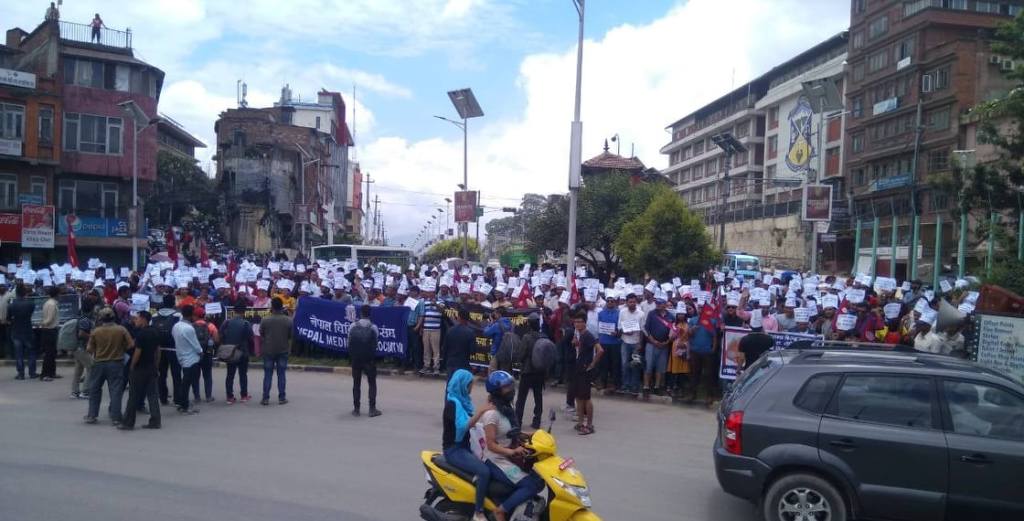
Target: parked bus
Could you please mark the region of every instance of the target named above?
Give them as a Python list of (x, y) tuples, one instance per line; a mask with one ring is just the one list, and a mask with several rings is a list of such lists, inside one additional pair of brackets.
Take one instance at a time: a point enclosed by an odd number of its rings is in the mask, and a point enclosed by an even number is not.
[(316, 246), (312, 248), (312, 255), (313, 261), (325, 261), (336, 260), (340, 261), (353, 260), (361, 267), (370, 264), (375, 265), (379, 263), (391, 264), (401, 266), (404, 271), (413, 261), (414, 257), (412, 250), (408, 248), (370, 245), (350, 244), (335, 244), (331, 245)]
[(746, 278), (759, 278), (761, 275), (760, 259), (755, 256), (749, 255), (744, 252), (727, 252), (724, 257), (724, 269), (728, 271), (733, 271), (738, 274), (742, 275)]

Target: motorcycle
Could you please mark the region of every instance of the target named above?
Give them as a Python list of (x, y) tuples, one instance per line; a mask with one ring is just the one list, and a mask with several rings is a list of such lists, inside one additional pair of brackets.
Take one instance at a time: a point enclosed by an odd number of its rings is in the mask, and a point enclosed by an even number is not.
[[(525, 502), (507, 516), (510, 521), (600, 521), (600, 517), (590, 511), (592, 504), (588, 487), (582, 473), (575, 469), (574, 459), (563, 459), (557, 453), (557, 444), (551, 432), (555, 419), (555, 413), (552, 409), (547, 430), (538, 430), (522, 440), (522, 444), (527, 450), (526, 460), (532, 471), (544, 480), (546, 487), (541, 494)], [(420, 457), (427, 471), (426, 479), (429, 486), (424, 497), (425, 501), (419, 508), (421, 518), (426, 521), (468, 521), (473, 517), (475, 490), (472, 475), (448, 463), (441, 452), (423, 451)], [(492, 479), (484, 504), (488, 519), (494, 519), (491, 513), (496, 510), (501, 500), (508, 496), (513, 490)]]

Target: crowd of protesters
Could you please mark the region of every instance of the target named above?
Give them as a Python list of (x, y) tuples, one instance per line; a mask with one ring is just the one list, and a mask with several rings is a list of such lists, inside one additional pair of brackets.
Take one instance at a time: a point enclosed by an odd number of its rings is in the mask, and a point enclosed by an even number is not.
[[(588, 278), (584, 269), (570, 277), (553, 265), (508, 268), (442, 264), (404, 267), (383, 264), (358, 266), (352, 261), (312, 262), (279, 258), (231, 259), (189, 267), (168, 262), (150, 264), (143, 272), (118, 271), (93, 259), (85, 270), (66, 265), (34, 270), (26, 266), (9, 266), (0, 291), (1, 336), (16, 359), (17, 379), (55, 380), (57, 352), (65, 352), (74, 363), (70, 396), (90, 400), (85, 422), (96, 423), (104, 384), (110, 396), (109, 418), (123, 428), (133, 428), (136, 411), (150, 410), (149, 428), (160, 426), (159, 406), (173, 404), (181, 414), (195, 414), (197, 402), (214, 400), (213, 363), (218, 359), (226, 363), (225, 398), (228, 404), (249, 401), (248, 370), (250, 358), (259, 355), (264, 369), (261, 404), (268, 406), (276, 377), (278, 404), (286, 404), (286, 371), (292, 346), (298, 343), (290, 317), (302, 297), (328, 299), (346, 304), (347, 320), (365, 328), (353, 334), (353, 414), (360, 414), (362, 375), (368, 379), (370, 416), (376, 416), (376, 330), (369, 318), (370, 306), (409, 306), (407, 352), (400, 365), (424, 375), (449, 374), (458, 369), (489, 370), (472, 363), (482, 337), (489, 340), (490, 369), (512, 370), (519, 376), (518, 417), (522, 421), (528, 395), (534, 396), (532, 426), (539, 427), (546, 385), (564, 387), (566, 409), (576, 414), (579, 434), (594, 433), (591, 389), (635, 395), (671, 394), (691, 402), (701, 397), (710, 405), (720, 391), (719, 369), (724, 359), (745, 368), (772, 346), (771, 332), (814, 334), (824, 339), (908, 345), (925, 351), (954, 354), (964, 351), (963, 328), (978, 296), (966, 280), (944, 281), (941, 288), (926, 288), (917, 280), (901, 284), (879, 276), (826, 277), (789, 272), (750, 277), (710, 270), (685, 282), (677, 277), (669, 281)], [(58, 307), (62, 294), (79, 294), (78, 315), (58, 321)], [(722, 357), (723, 333), (730, 327), (752, 332)], [(942, 301), (957, 309), (961, 319), (935, 328)], [(43, 354), (42, 370), (36, 373), (36, 352)], [(36, 301), (46, 296), (38, 314)]]

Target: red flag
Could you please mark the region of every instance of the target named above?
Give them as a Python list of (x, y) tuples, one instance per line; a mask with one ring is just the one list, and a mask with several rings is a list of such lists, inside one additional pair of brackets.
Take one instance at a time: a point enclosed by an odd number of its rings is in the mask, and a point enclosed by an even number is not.
[(237, 271), (238, 265), (236, 258), (233, 252), (231, 252), (228, 258), (227, 271), (227, 278), (233, 282), (235, 281), (235, 275)]
[(67, 243), (68, 255), (68, 261), (73, 268), (77, 268), (79, 264), (76, 248), (76, 239), (73, 226), (73, 222), (75, 221), (75, 217), (72, 213), (65, 216), (68, 235)]
[(570, 305), (575, 305), (581, 301), (581, 297), (577, 287), (575, 274), (570, 279), (571, 290), (570, 291)]
[(203, 267), (209, 267), (209, 260), (207, 246), (205, 239), (200, 239), (200, 262)]
[(178, 262), (178, 253), (176, 245), (175, 235), (172, 227), (169, 227), (165, 233), (165, 237), (167, 252), (167, 254), (171, 261), (176, 265)]
[(517, 308), (528, 308), (528, 300), (532, 294), (532, 291), (527, 281), (522, 287), (516, 305)]

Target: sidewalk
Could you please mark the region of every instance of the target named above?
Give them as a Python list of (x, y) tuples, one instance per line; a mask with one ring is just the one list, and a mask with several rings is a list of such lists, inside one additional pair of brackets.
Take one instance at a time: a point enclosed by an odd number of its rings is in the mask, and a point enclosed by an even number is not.
[[(670, 396), (661, 396), (651, 395), (645, 400), (641, 400), (635, 395), (619, 392), (599, 391), (595, 389), (594, 396), (616, 400), (649, 403), (706, 409), (701, 403), (690, 404)], [(351, 376), (351, 367), (307, 364), (289, 364), (288, 370), (299, 372), (331, 373)], [(413, 371), (407, 371), (390, 367), (378, 367), (377, 372), (379, 376), (397, 377), (411, 380), (416, 378), (427, 379), (443, 380), (444, 375), (428, 375), (422, 376)], [(63, 358), (56, 361), (58, 367), (65, 367), (70, 368), (74, 366), (73, 361), (69, 359)], [(1, 359), (0, 367), (15, 367), (15, 361), (8, 359)], [(553, 391), (564, 390), (563, 386), (546, 385), (546, 390)], [(224, 362), (214, 361), (214, 367), (225, 367)], [(710, 410), (717, 408), (718, 400), (716, 400)], [(258, 366), (254, 365), (250, 368), (258, 371)]]

